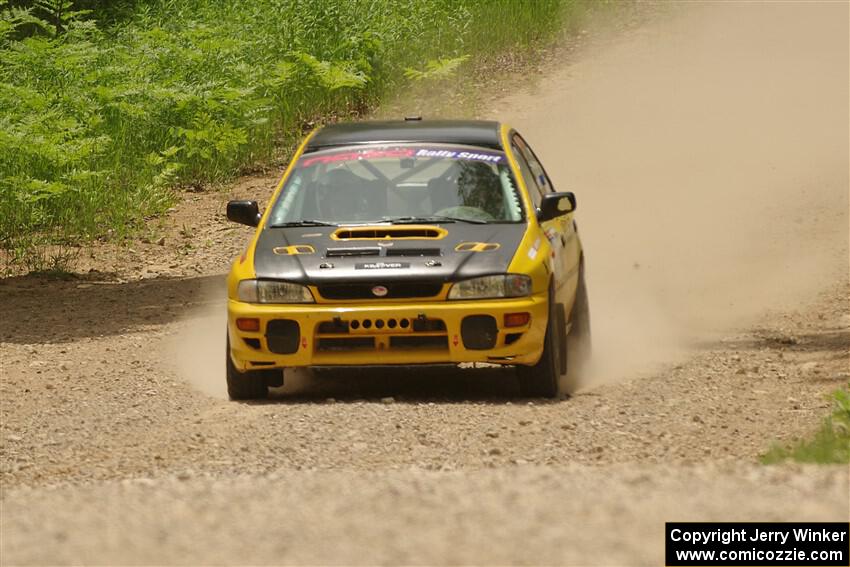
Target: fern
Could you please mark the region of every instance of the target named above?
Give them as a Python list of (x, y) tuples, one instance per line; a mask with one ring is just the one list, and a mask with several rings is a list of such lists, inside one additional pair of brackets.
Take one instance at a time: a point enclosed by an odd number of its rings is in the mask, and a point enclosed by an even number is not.
[(368, 81), (367, 75), (353, 68), (352, 64), (347, 62), (335, 63), (320, 61), (315, 57), (307, 53), (297, 52), (291, 56), (297, 64), (307, 71), (307, 77), (311, 74), (317, 79), (320, 85), (330, 91), (346, 88), (352, 88), (359, 89), (364, 87)]
[(80, 17), (91, 13), (91, 10), (73, 10), (74, 5), (71, 0), (35, 0), (34, 5), (35, 10), (42, 13), (44, 18), (53, 23), (54, 33), (54, 37), (57, 37), (63, 33), (70, 23), (78, 21)]
[(29, 25), (45, 31), (49, 29), (49, 23), (37, 17), (32, 14), (32, 8), (10, 7), (8, 0), (0, 0), (0, 44), (4, 43), (11, 39), (22, 26)]
[(469, 55), (464, 55), (456, 58), (444, 58), (428, 61), (423, 70), (419, 70), (411, 68), (407, 68), (404, 73), (405, 77), (416, 81), (431, 80), (440, 80), (448, 78), (454, 75), (463, 63), (469, 59)]
[(467, 53), (477, 56), (539, 39), (543, 29), (553, 32), (560, 27), (559, 13), (591, 0), (487, 0), (423, 0), (414, 3), (379, 0), (255, 0), (247, 3), (212, 0), (0, 0), (0, 255), (22, 266), (37, 265), (40, 245), (74, 242), (108, 234), (118, 238), (132, 235), (145, 218), (165, 211), (174, 197), (171, 187), (228, 179), (247, 166), (276, 159), (280, 147), (289, 147), (306, 122), (362, 112), (412, 81), (441, 80), (457, 75), (468, 56), (447, 58), (447, 54)]

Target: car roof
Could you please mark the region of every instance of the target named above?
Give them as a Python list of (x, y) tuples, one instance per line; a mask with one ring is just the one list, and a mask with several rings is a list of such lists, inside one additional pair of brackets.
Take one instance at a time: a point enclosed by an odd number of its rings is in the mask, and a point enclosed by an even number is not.
[(423, 120), (418, 118), (392, 121), (370, 121), (338, 123), (322, 127), (310, 139), (305, 149), (308, 152), (339, 146), (387, 142), (406, 143), (414, 142), (459, 144), (502, 149), (500, 125), (497, 121), (469, 120)]

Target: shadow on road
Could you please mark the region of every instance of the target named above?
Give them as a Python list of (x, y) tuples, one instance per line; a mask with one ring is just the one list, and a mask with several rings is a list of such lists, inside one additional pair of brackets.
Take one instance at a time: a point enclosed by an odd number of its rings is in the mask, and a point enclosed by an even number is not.
[(513, 368), (460, 368), (450, 365), (437, 366), (416, 366), (370, 367), (335, 369), (322, 369), (310, 371), (288, 371), (285, 378), (285, 387), (272, 391), (271, 403), (296, 403), (324, 401), (331, 397), (337, 402), (347, 403), (383, 399), (388, 402), (408, 402), (463, 403), (471, 401), (490, 403), (503, 403), (507, 401), (524, 401), (519, 396), (518, 382)]
[[(554, 399), (522, 397), (514, 367), (496, 367), (462, 368), (452, 365), (435, 366), (406, 366), (372, 367), (287, 371), (284, 388), (272, 389), (270, 399), (261, 403), (286, 403), (293, 404), (322, 402), (353, 403), (382, 401), (392, 403), (408, 403), (412, 404), (433, 403), (438, 405), (475, 403), (500, 405), (509, 404), (527, 404), (544, 405), (562, 403), (568, 398), (563, 397)], [(579, 391), (574, 397), (594, 396), (593, 391)]]
[(842, 328), (828, 328), (823, 330), (806, 333), (785, 334), (762, 330), (756, 332), (754, 337), (734, 342), (724, 343), (733, 345), (741, 349), (749, 349), (758, 350), (766, 348), (776, 350), (803, 353), (811, 353), (818, 352), (827, 353), (832, 352), (839, 356), (846, 356), (850, 348), (850, 329)]
[(224, 275), (183, 278), (160, 278), (128, 282), (116, 282), (102, 274), (94, 276), (61, 280), (35, 276), (24, 276), (0, 280), (0, 322), (0, 341), (19, 344), (68, 342), (83, 338), (109, 336), (133, 331), (147, 326), (167, 324), (185, 316), (188, 310), (224, 296)]

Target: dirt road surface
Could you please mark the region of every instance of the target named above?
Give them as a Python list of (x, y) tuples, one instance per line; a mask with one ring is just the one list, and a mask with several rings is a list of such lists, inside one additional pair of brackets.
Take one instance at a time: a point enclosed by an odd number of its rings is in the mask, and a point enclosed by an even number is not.
[(850, 333), (848, 302), (848, 7), (846, 3), (717, 4), (678, 9), (651, 24), (591, 33), (583, 48), (560, 50), (522, 90), (493, 100), (484, 113), (510, 121), (526, 134), (560, 188), (577, 192), (579, 222), (588, 256), (595, 353), (588, 388), (569, 401), (520, 400), (514, 375), (508, 370), (366, 370), (314, 378), (294, 372), (268, 403), (232, 403), (224, 400), (223, 273), (249, 237), (247, 229), (226, 225), (221, 212), (228, 195), (267, 198), (277, 173), (245, 179), (223, 194), (188, 194), (171, 214), (163, 247), (152, 241), (121, 249), (99, 248), (83, 259), (93, 272), (67, 282), (15, 277), (0, 282), (0, 480), (0, 561), (4, 564), (376, 564), (663, 564), (663, 521), (848, 520), (848, 470), (841, 466), (760, 466), (757, 459), (771, 444), (810, 435), (828, 411), (827, 393), (847, 383)]

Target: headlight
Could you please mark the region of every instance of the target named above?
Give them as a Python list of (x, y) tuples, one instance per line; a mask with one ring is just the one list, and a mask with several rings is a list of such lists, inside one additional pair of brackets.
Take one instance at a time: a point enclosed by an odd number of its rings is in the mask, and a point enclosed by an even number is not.
[(314, 299), (309, 289), (305, 286), (288, 282), (259, 280), (244, 280), (239, 282), (237, 293), (238, 300), (250, 303), (314, 303)]
[(474, 299), (520, 297), (530, 295), (532, 287), (530, 276), (509, 274), (505, 275), (486, 276), (462, 281), (454, 284), (449, 292), (448, 299)]

